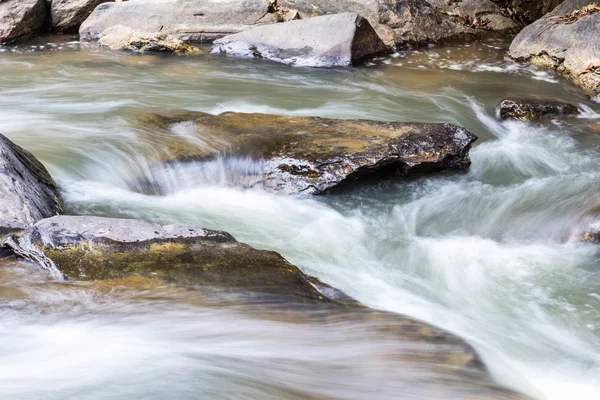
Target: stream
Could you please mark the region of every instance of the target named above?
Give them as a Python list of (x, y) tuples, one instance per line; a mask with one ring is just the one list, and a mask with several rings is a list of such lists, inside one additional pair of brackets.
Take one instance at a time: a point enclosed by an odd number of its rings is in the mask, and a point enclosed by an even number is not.
[[(597, 399), (600, 392), (600, 254), (596, 246), (569, 241), (573, 227), (586, 215), (600, 209), (600, 107), (563, 79), (504, 59), (508, 43), (500, 40), (398, 53), (349, 69), (309, 69), (209, 55), (189, 57), (142, 55), (106, 51), (64, 36), (46, 36), (16, 47), (0, 47), (0, 132), (41, 159), (62, 189), (68, 213), (144, 219), (167, 224), (178, 223), (226, 231), (257, 248), (277, 251), (293, 264), (373, 308), (411, 316), (457, 334), (477, 349), (496, 383), (536, 399)], [(366, 327), (345, 321), (290, 323), (229, 307), (207, 306), (174, 288), (151, 289), (143, 282), (134, 289), (113, 290), (88, 284), (53, 282), (18, 263), (0, 264), (0, 392), (5, 399), (326, 398), (451, 398), (442, 386), (423, 388), (390, 384), (389, 369), (403, 368), (400, 360), (385, 355), (398, 350), (386, 338), (379, 338)], [(228, 159), (157, 170), (150, 161), (165, 142), (135, 120), (136, 112), (149, 109), (185, 109), (216, 114), (227, 111), (411, 122), (446, 122), (462, 126), (480, 137), (471, 152), (472, 166), (467, 173), (439, 175), (405, 181), (390, 179), (320, 197), (284, 196), (238, 187), (236, 178), (257, 167), (252, 159)], [(581, 117), (540, 123), (500, 122), (495, 110), (501, 99), (522, 97), (569, 101), (582, 109)], [(149, 180), (159, 185), (164, 195), (146, 194), (140, 182)]]

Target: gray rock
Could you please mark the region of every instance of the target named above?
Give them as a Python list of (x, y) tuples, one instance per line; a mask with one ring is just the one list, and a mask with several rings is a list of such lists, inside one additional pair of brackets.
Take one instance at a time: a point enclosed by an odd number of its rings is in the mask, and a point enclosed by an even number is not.
[(2, 0), (0, 3), (0, 44), (5, 43), (9, 43), (34, 36), (42, 32), (47, 27), (47, 13), (45, 0)]
[(341, 67), (350, 66), (357, 61), (389, 51), (366, 19), (354, 13), (344, 13), (327, 16), (316, 17), (304, 20), (298, 20), (258, 27), (233, 35), (227, 36), (214, 42), (212, 53), (222, 53), (238, 57), (266, 59), (294, 66), (327, 67)]
[(596, 99), (600, 99), (600, 6), (587, 0), (567, 0), (546, 16), (523, 29), (520, 34), (516, 36), (510, 47), (509, 54), (513, 59), (548, 69), (554, 70), (570, 79), (576, 84), (584, 88)]
[(143, 53), (148, 52), (174, 53), (177, 54), (186, 54), (201, 53), (200, 49), (196, 47), (186, 43), (180, 39), (171, 35), (136, 31), (130, 28), (119, 25), (111, 27), (104, 31), (98, 43), (113, 50), (126, 50)]
[[(332, 302), (339, 296), (343, 304), (357, 306), (356, 301), (351, 301), (340, 292), (305, 275), (296, 267), (290, 264), (280, 255), (274, 252), (255, 249), (248, 245), (237, 242), (229, 233), (174, 225), (163, 226), (136, 220), (81, 216), (56, 216), (39, 222), (23, 233), (4, 240), (4, 247), (9, 247), (18, 255), (39, 262), (42, 267), (58, 277), (62, 274), (66, 279), (83, 280), (120, 279), (135, 275), (187, 286), (214, 286), (220, 288), (275, 294), (322, 302)], [(330, 297), (320, 292), (321, 287)]]
[(368, 19), (385, 43), (389, 45), (395, 45), (401, 48), (421, 46), (430, 43), (440, 43), (465, 38), (471, 38), (479, 36), (483, 31), (458, 23), (445, 13), (436, 11), (434, 7), (425, 0), (397, 0), (393, 1), (381, 0), (278, 0), (278, 5), (298, 10), (301, 18), (346, 12), (354, 12)]
[(502, 120), (504, 120), (538, 121), (545, 118), (552, 118), (562, 116), (579, 114), (578, 108), (574, 105), (568, 103), (556, 101), (522, 100), (503, 100), (499, 106), (499, 115)]
[(61, 32), (70, 33), (77, 32), (83, 21), (85, 21), (97, 6), (103, 3), (113, 1), (111, 0), (45, 0), (48, 2), (50, 9), (50, 17), (51, 29), (56, 32)]
[[(225, 113), (218, 116), (197, 112), (182, 111), (169, 113), (144, 112), (138, 115), (138, 121), (145, 128), (172, 138), (161, 161), (169, 165), (188, 162), (207, 162), (221, 156), (253, 159), (261, 162), (262, 170), (253, 172), (256, 176), (248, 177), (245, 186), (261, 186), (269, 191), (287, 194), (321, 194), (333, 189), (356, 183), (367, 182), (380, 177), (399, 176), (418, 176), (434, 172), (466, 169), (470, 164), (469, 153), (472, 143), (478, 138), (464, 129), (450, 124), (431, 124), (371, 121), (367, 120), (343, 120), (309, 117), (291, 117), (262, 114)], [(188, 141), (185, 137), (197, 137), (199, 142), (213, 144), (207, 147), (198, 147)], [(185, 129), (185, 135), (172, 133), (176, 130)]]
[(26, 229), (41, 219), (53, 216), (62, 211), (62, 200), (53, 180), (45, 168), (32, 154), (13, 143), (4, 136), (0, 134), (0, 235), (17, 230)]
[(96, 8), (90, 16), (80, 27), (80, 36), (84, 39), (90, 39), (97, 40), (105, 30), (115, 25), (121, 25), (138, 31), (174, 35), (178, 35), (185, 40), (211, 41), (216, 38), (248, 29), (260, 21), (269, 11), (269, 4), (266, 0), (167, 0), (158, 2), (150, 0), (139, 0), (123, 2), (102, 4)]
[(532, 23), (551, 11), (563, 2), (563, 0), (505, 0), (500, 2), (499, 2), (509, 10), (513, 18), (525, 25)]

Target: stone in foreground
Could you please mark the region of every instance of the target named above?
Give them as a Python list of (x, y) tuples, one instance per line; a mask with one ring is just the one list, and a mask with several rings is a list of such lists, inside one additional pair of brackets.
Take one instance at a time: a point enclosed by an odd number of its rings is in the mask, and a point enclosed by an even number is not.
[(343, 120), (312, 117), (292, 117), (262, 114), (225, 113), (218, 116), (199, 112), (181, 111), (169, 113), (139, 113), (138, 120), (143, 128), (170, 138), (166, 144), (170, 150), (161, 157), (169, 164), (177, 162), (200, 162), (213, 160), (220, 157), (250, 158), (262, 167), (249, 181), (248, 186), (261, 186), (269, 191), (287, 194), (322, 194), (332, 189), (359, 182), (368, 182), (376, 178), (394, 176), (418, 176), (433, 172), (465, 169), (470, 165), (469, 150), (477, 137), (462, 128), (448, 124), (431, 124), (358, 120)]
[(121, 25), (116, 25), (104, 31), (98, 43), (99, 45), (107, 47), (113, 50), (126, 50), (143, 53), (150, 52), (170, 53), (181, 54), (190, 54), (201, 53), (200, 49), (184, 42), (180, 39), (166, 34), (143, 32), (136, 31), (131, 28), (125, 27)]
[(319, 67), (343, 67), (350, 66), (358, 61), (389, 51), (367, 20), (355, 13), (338, 14), (257, 27), (237, 34), (228, 36), (215, 41), (211, 52), (216, 54), (221, 53), (239, 57), (266, 59), (294, 66)]
[(499, 106), (499, 112), (501, 120), (538, 121), (547, 118), (553, 118), (563, 116), (575, 115), (579, 114), (578, 108), (574, 105), (567, 103), (555, 101), (521, 100), (503, 100)]
[(554, 70), (570, 79), (575, 83), (585, 89), (596, 99), (600, 99), (600, 5), (586, 0), (567, 0), (549, 14), (527, 27), (515, 38), (510, 47), (509, 54), (513, 59), (548, 69)]
[(133, 275), (154, 278), (181, 285), (200, 286), (211, 286), (303, 297), (318, 300), (325, 298), (307, 276), (276, 252), (258, 250), (237, 241), (230, 234), (223, 232), (184, 227), (180, 225), (163, 226), (136, 220), (81, 216), (56, 216), (39, 222), (28, 230), (7, 240), (4, 245), (11, 247), (19, 255), (40, 262), (45, 269), (57, 268), (67, 279), (80, 280), (120, 279)]
[(47, 19), (46, 0), (2, 0), (0, 3), (0, 44), (5, 43), (10, 43), (15, 41), (32, 37), (40, 33), (45, 29)]
[(11, 142), (8, 138), (0, 134), (0, 235), (17, 230), (26, 229), (41, 219), (53, 216), (62, 211), (62, 200), (53, 180), (45, 168), (32, 154)]
[(142, 32), (159, 33), (169, 35), (177, 35), (184, 40), (205, 41), (210, 41), (223, 36), (245, 30), (258, 23), (269, 11), (269, 3), (264, 0), (167, 0), (163, 1), (143, 0), (112, 3), (104, 3), (97, 7), (81, 26), (79, 32), (82, 39), (97, 40), (107, 28), (117, 25), (121, 25)]

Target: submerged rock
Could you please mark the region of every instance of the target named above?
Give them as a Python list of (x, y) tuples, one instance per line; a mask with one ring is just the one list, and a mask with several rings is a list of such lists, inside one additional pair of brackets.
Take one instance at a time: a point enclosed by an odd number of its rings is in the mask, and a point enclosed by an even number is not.
[[(163, 226), (136, 220), (78, 216), (57, 216), (37, 222), (33, 227), (5, 242), (5, 246), (9, 246), (19, 255), (40, 262), (44, 268), (49, 270), (55, 267), (68, 279), (83, 280), (119, 279), (134, 275), (157, 279), (181, 285), (198, 286), (211, 286), (302, 297), (322, 301), (329, 299), (319, 291), (320, 285), (314, 283), (296, 267), (290, 264), (280, 255), (274, 252), (258, 250), (237, 241), (229, 233), (187, 227), (179, 225)], [(338, 296), (336, 290), (330, 298)], [(330, 287), (323, 287), (330, 291)]]
[(238, 57), (266, 59), (294, 66), (327, 67), (341, 67), (350, 66), (357, 61), (389, 51), (367, 20), (353, 12), (338, 14), (263, 26), (255, 28), (233, 35), (227, 36), (214, 42), (212, 53), (223, 53)]
[(106, 29), (116, 25), (121, 25), (138, 31), (171, 35), (178, 35), (182, 40), (211, 41), (216, 38), (248, 29), (258, 23), (269, 11), (269, 2), (265, 0), (167, 0), (163, 1), (143, 0), (100, 4), (80, 27), (80, 36), (84, 39), (98, 39)]
[(24, 39), (34, 36), (42, 32), (47, 27), (47, 21), (46, 0), (2, 0), (0, 3), (0, 44), (13, 42), (17, 40)]
[(513, 59), (548, 69), (552, 69), (565, 76), (591, 93), (592, 97), (600, 100), (600, 5), (587, 0), (566, 0), (559, 6), (541, 19), (528, 26), (515, 38), (510, 47), (509, 54)]
[(503, 100), (499, 106), (499, 112), (501, 120), (537, 121), (546, 118), (552, 118), (567, 115), (575, 115), (579, 114), (578, 108), (574, 105), (567, 103), (555, 101), (521, 100)]
[(99, 4), (113, 1), (111, 0), (45, 0), (49, 3), (51, 28), (55, 32), (59, 32), (70, 33), (77, 32), (82, 23), (93, 11)]
[(141, 113), (137, 116), (144, 129), (171, 135), (167, 152), (163, 156), (163, 162), (209, 161), (221, 157), (238, 157), (249, 158), (261, 162), (261, 170), (249, 182), (249, 186), (260, 185), (270, 191), (291, 194), (321, 194), (335, 188), (358, 182), (368, 181), (376, 177), (403, 176), (417, 176), (432, 172), (466, 169), (470, 164), (469, 151), (476, 137), (463, 128), (448, 124), (430, 124), (360, 120), (343, 120), (312, 117), (291, 117), (263, 114), (225, 113), (218, 115), (184, 111), (168, 113)]
[(156, 52), (182, 54), (186, 54), (201, 53), (200, 49), (194, 46), (190, 45), (179, 39), (170, 35), (136, 31), (130, 28), (119, 25), (111, 27), (104, 31), (98, 43), (113, 50), (128, 50), (142, 53), (149, 52)]
[(62, 200), (53, 180), (45, 168), (32, 154), (11, 142), (8, 138), (0, 134), (0, 235), (17, 230), (25, 229), (42, 219), (56, 215), (62, 211)]

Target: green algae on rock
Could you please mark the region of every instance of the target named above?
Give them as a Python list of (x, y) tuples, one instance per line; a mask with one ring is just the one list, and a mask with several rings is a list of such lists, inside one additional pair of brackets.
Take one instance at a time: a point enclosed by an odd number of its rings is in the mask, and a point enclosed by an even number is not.
[[(160, 159), (164, 163), (209, 161), (219, 157), (244, 157), (263, 162), (262, 170), (249, 186), (261, 185), (268, 191), (289, 194), (322, 194), (334, 188), (369, 180), (375, 177), (404, 176), (420, 176), (428, 173), (452, 170), (464, 170), (470, 166), (469, 150), (477, 137), (463, 128), (448, 124), (433, 124), (332, 119), (313, 117), (292, 117), (264, 114), (225, 113), (218, 115), (187, 111), (141, 112), (137, 114), (137, 122), (143, 129), (172, 137), (167, 142), (168, 151)], [(199, 146), (189, 141), (189, 137), (199, 138), (203, 145)], [(184, 135), (172, 133), (186, 130)]]

